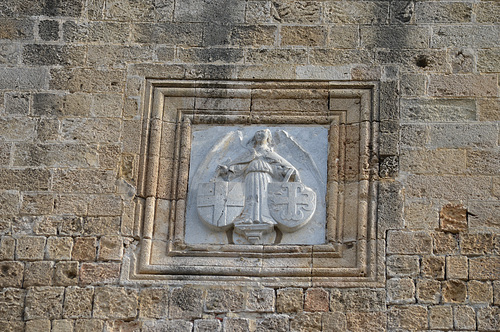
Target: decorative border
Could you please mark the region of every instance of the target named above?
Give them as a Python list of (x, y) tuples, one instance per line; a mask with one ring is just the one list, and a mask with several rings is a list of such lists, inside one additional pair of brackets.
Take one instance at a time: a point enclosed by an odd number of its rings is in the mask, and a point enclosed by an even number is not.
[[(371, 286), (379, 285), (383, 278), (382, 244), (377, 239), (376, 224), (377, 191), (378, 89), (376, 84), (337, 83), (328, 81), (262, 81), (223, 81), (147, 80), (146, 84), (140, 167), (137, 195), (140, 199), (137, 207), (135, 233), (140, 239), (139, 253), (124, 263), (128, 269), (127, 280), (163, 280), (179, 282), (244, 282), (278, 286), (296, 285), (311, 286), (359, 286), (360, 282)], [(316, 124), (329, 126), (329, 152), (328, 157), (326, 245), (189, 245), (183, 242), (191, 144), (191, 127), (197, 124), (232, 125), (266, 124), (273, 125)], [(320, 104), (319, 108), (293, 110), (256, 107), (258, 100), (272, 103), (276, 100), (312, 100)], [(287, 104), (276, 101), (274, 105)]]

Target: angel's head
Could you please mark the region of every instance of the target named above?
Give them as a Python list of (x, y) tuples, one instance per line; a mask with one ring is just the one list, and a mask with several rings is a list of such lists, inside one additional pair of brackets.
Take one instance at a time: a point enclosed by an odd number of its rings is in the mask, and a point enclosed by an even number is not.
[(272, 142), (272, 138), (271, 131), (268, 129), (263, 129), (257, 131), (251, 141), (252, 141), (253, 145), (256, 146), (270, 145)]

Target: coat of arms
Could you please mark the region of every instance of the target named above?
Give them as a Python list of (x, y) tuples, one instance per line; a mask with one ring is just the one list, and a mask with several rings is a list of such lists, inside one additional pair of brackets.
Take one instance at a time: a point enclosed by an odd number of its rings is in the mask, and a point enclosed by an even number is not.
[(199, 218), (208, 226), (222, 231), (234, 227), (234, 231), (245, 238), (251, 244), (261, 243), (263, 235), (272, 231), (276, 227), (283, 232), (293, 232), (304, 226), (313, 217), (316, 207), (316, 193), (302, 182), (298, 171), (291, 163), (274, 151), (271, 144), (272, 136), (269, 129), (263, 129), (256, 132), (249, 143), (250, 149), (229, 163), (217, 167), (214, 178), (211, 182), (199, 183), (196, 204)]

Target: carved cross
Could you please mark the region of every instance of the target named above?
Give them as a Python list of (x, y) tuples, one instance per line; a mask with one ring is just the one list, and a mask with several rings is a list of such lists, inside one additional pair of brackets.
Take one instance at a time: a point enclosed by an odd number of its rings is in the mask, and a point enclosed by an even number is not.
[[(298, 206), (303, 206), (304, 211), (314, 208), (314, 199), (313, 194), (305, 189), (304, 185), (300, 183), (290, 182), (286, 182), (281, 185), (282, 190), (278, 193), (273, 194), (271, 200), (275, 206), (286, 205), (286, 207), (282, 210), (280, 215), (283, 220), (292, 220), (297, 221), (303, 219), (304, 215)], [(289, 195), (284, 194), (285, 190)]]
[[(215, 226), (222, 227), (230, 223), (233, 220), (227, 221), (227, 211), (228, 207), (243, 207), (242, 199), (238, 195), (237, 193), (232, 192), (235, 187), (233, 183), (219, 181), (202, 185), (204, 186), (203, 194), (198, 195), (197, 207), (213, 207), (213, 223)], [(207, 188), (207, 185), (214, 188)], [(207, 191), (211, 194), (206, 195)]]

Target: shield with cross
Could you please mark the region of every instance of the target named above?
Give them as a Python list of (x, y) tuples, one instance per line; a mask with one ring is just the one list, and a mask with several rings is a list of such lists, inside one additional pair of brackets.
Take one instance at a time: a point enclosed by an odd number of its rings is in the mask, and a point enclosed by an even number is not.
[(226, 229), (230, 227), (234, 219), (242, 212), (244, 205), (244, 197), (243, 184), (239, 182), (213, 181), (214, 182), (202, 183), (199, 184), (197, 198), (197, 207), (198, 215), (202, 221), (206, 223), (209, 227), (214, 227), (220, 230)]
[(316, 208), (316, 195), (314, 191), (300, 182), (282, 182), (280, 183), (270, 183), (268, 187), (268, 203), (271, 215), (278, 222), (278, 227), (284, 231), (290, 232), (298, 229), (306, 224), (310, 220), (314, 213)]

